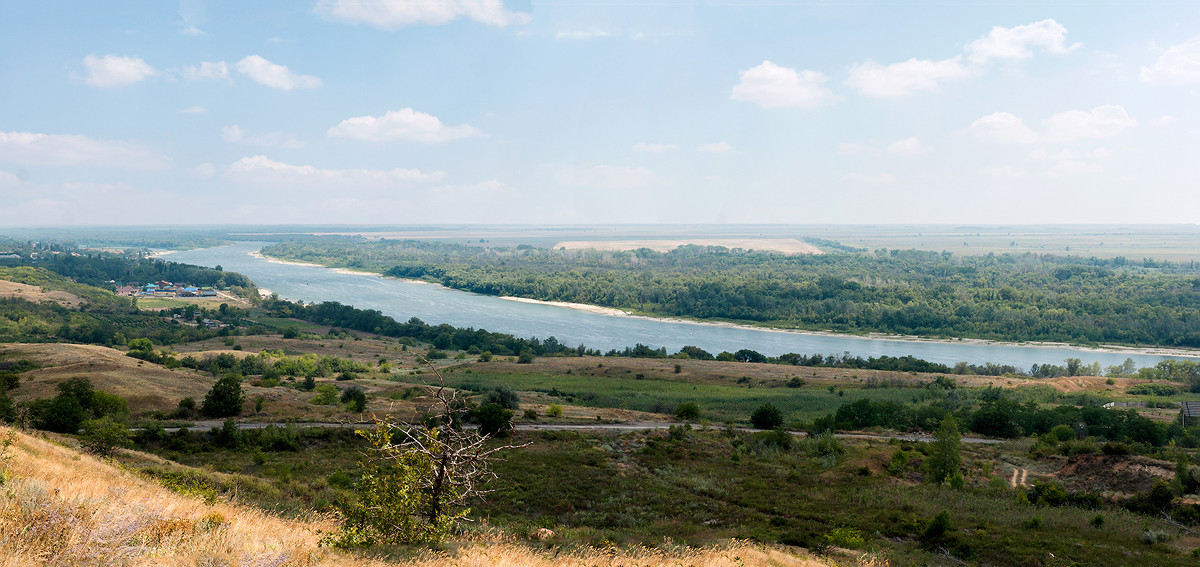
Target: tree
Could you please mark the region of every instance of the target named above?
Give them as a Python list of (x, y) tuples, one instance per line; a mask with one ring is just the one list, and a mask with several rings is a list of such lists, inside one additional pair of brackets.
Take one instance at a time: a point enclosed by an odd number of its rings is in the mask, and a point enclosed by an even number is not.
[[(457, 391), (445, 388), (442, 375), (430, 365), (440, 384), (428, 389), (434, 401), (431, 414), (436, 418), (421, 426), (409, 426), (396, 423), (391, 416), (374, 417), (376, 427), (355, 432), (368, 440), (370, 447), (360, 462), (361, 475), (352, 498), (342, 504), (343, 521), (340, 532), (323, 540), (340, 547), (379, 544), (441, 543), (455, 524), (469, 513), (465, 502), (485, 492), (480, 484), (496, 477), (488, 465), (497, 452), (516, 447), (512, 445), (488, 447), (488, 436), (477, 431), (446, 425), (458, 422), (464, 405)], [(488, 404), (501, 412), (512, 412), (494, 404)]]
[(485, 404), (497, 404), (506, 409), (513, 410), (519, 409), (520, 400), (518, 394), (506, 385), (500, 385), (488, 392), (485, 398)]
[(487, 403), (474, 410), (475, 421), (479, 424), (480, 433), (486, 436), (505, 437), (511, 432), (514, 412), (497, 403)]
[(750, 418), (751, 423), (758, 429), (775, 429), (781, 427), (784, 421), (780, 410), (770, 403), (765, 403), (755, 410), (752, 414)]
[(83, 447), (90, 452), (103, 456), (108, 456), (112, 454), (119, 448), (131, 446), (132, 434), (124, 424), (106, 416), (98, 419), (88, 420), (82, 423), (83, 431), (81, 438)]
[(360, 386), (353, 386), (343, 391), (340, 397), (341, 402), (350, 404), (350, 410), (354, 412), (361, 412), (365, 409), (366, 397), (365, 391)]
[(948, 413), (933, 436), (932, 449), (927, 460), (930, 483), (940, 484), (959, 473), (961, 468), (961, 435), (957, 423), (952, 414)]
[(226, 417), (235, 416), (240, 413), (244, 400), (241, 384), (241, 377), (237, 374), (231, 373), (218, 380), (206, 395), (201, 408), (201, 414), (210, 417)]
[(695, 402), (689, 402), (691, 401), (678, 404), (675, 409), (674, 414), (677, 419), (683, 421), (693, 421), (700, 418), (701, 413), (699, 405)]

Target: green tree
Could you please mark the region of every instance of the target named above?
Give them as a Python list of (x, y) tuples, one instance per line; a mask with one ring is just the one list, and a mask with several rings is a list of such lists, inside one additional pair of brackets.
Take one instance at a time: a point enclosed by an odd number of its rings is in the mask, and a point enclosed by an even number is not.
[(768, 403), (764, 403), (753, 412), (750, 418), (752, 425), (757, 428), (766, 430), (775, 429), (781, 427), (784, 422), (782, 414), (779, 409), (772, 404)]
[(511, 432), (513, 411), (495, 403), (488, 403), (481, 406), (474, 411), (474, 417), (480, 426), (479, 430), (481, 434), (487, 436), (502, 437), (506, 436)]
[(218, 380), (206, 395), (201, 408), (201, 414), (210, 417), (227, 417), (239, 415), (244, 401), (244, 396), (241, 385), (241, 377), (237, 374), (231, 373)]
[(82, 423), (83, 430), (81, 437), (83, 447), (90, 452), (103, 456), (110, 456), (119, 448), (129, 447), (132, 443), (132, 433), (124, 424), (106, 416), (98, 419), (87, 420)]
[(701, 413), (699, 405), (695, 402), (688, 401), (678, 404), (675, 409), (674, 414), (677, 419), (683, 421), (693, 421), (700, 418)]
[(343, 391), (340, 397), (341, 402), (349, 404), (349, 409), (354, 412), (360, 412), (364, 411), (366, 402), (366, 392), (360, 387), (356, 386), (353, 386)]
[(927, 463), (930, 483), (939, 484), (961, 472), (961, 435), (957, 423), (952, 414), (948, 413), (933, 436), (932, 447)]

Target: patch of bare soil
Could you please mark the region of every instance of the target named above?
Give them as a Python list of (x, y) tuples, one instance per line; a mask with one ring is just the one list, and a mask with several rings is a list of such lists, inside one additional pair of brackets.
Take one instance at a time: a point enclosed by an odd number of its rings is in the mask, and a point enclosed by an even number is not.
[(1150, 489), (1158, 478), (1168, 482), (1174, 478), (1174, 467), (1173, 463), (1137, 456), (1109, 455), (1088, 454), (1069, 457), (1058, 471), (1052, 474), (1070, 488), (1080, 490), (1090, 490), (1112, 493), (1125, 493), (1144, 492)]
[(24, 299), (34, 302), (51, 301), (66, 307), (77, 307), (83, 300), (76, 295), (63, 291), (45, 291), (42, 287), (4, 280), (0, 280), (0, 298), (7, 298), (12, 297)]

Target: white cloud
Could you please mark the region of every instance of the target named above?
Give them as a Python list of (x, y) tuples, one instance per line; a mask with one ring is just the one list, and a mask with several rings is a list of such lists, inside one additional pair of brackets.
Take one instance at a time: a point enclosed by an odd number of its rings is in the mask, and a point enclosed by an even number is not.
[(1066, 28), (1051, 18), (1039, 22), (1007, 28), (998, 26), (992, 28), (989, 34), (967, 45), (965, 50), (971, 63), (985, 63), (995, 59), (1027, 59), (1033, 56), (1030, 47), (1040, 47), (1051, 53), (1066, 53), (1081, 46), (1078, 42), (1068, 47), (1065, 43), (1067, 32)]
[(88, 72), (85, 82), (90, 85), (105, 88), (112, 88), (130, 85), (141, 81), (157, 74), (157, 70), (152, 67), (139, 57), (126, 57), (109, 54), (101, 57), (91, 54), (83, 58), (83, 63)]
[(885, 66), (870, 61), (851, 67), (846, 84), (867, 96), (881, 98), (907, 96), (916, 92), (935, 89), (941, 81), (964, 78), (971, 75), (972, 71), (961, 63), (961, 57), (956, 57), (940, 61), (911, 59), (907, 61)]
[(798, 71), (765, 60), (762, 64), (739, 73), (741, 82), (733, 88), (731, 98), (735, 100), (752, 102), (768, 108), (811, 108), (833, 103), (841, 99), (821, 84), (827, 81), (826, 76), (820, 72), (809, 70)]
[(1090, 111), (1072, 110), (1055, 114), (1045, 120), (1046, 130), (1040, 134), (1024, 124), (1021, 118), (1007, 112), (999, 112), (977, 119), (968, 129), (977, 140), (988, 142), (1015, 143), (1035, 143), (1039, 142), (1056, 143), (1106, 139), (1114, 137), (1126, 130), (1137, 126), (1136, 120), (1129, 116), (1123, 107), (1118, 105), (1105, 105), (1094, 108)]
[(1068, 159), (1057, 161), (1051, 169), (1045, 173), (1051, 177), (1071, 177), (1101, 173), (1105, 170), (1100, 165), (1090, 162)]
[(723, 154), (733, 151), (733, 146), (723, 141), (721, 142), (707, 144), (697, 147), (697, 151), (709, 153)]
[(666, 152), (674, 150), (678, 147), (676, 144), (664, 143), (638, 143), (633, 146), (632, 149), (639, 152), (658, 153)]
[(889, 184), (895, 182), (895, 176), (889, 173), (873, 174), (852, 173), (845, 174), (843, 179), (849, 182), (867, 184)]
[(467, 124), (452, 126), (445, 125), (435, 116), (415, 111), (411, 107), (395, 111), (389, 111), (380, 117), (364, 116), (348, 118), (328, 130), (327, 135), (334, 137), (348, 138), (379, 142), (400, 139), (407, 139), (429, 144), (433, 144), (483, 135), (480, 131)]
[(228, 65), (225, 61), (218, 61), (216, 62), (202, 62), (197, 66), (184, 66), (180, 69), (180, 73), (184, 78), (192, 81), (205, 79), (212, 80), (229, 80), (230, 76), (229, 72)]
[(912, 156), (928, 152), (933, 150), (927, 146), (925, 146), (915, 137), (911, 137), (906, 139), (898, 141), (890, 145), (886, 151), (890, 154), (900, 156)]
[(112, 167), (131, 170), (141, 170), (160, 169), (170, 167), (170, 159), (139, 144), (124, 142), (92, 139), (81, 135), (63, 135), (0, 131), (0, 161), (30, 165), (46, 165), (63, 166), (80, 165)]
[(215, 174), (215, 167), (210, 163), (202, 163), (186, 170), (188, 174), (197, 179), (211, 179)]
[(1053, 115), (1046, 120), (1047, 128), (1044, 139), (1051, 142), (1066, 142), (1079, 140), (1112, 138), (1125, 130), (1136, 126), (1137, 122), (1127, 114), (1124, 108), (1118, 105), (1098, 106), (1089, 112), (1073, 110)]
[(204, 113), (208, 111), (204, 106), (194, 105), (181, 109), (181, 113)]
[(986, 142), (1013, 143), (1032, 143), (1037, 141), (1038, 135), (1031, 129), (1024, 124), (1022, 119), (1010, 113), (1004, 112), (997, 112), (975, 120), (968, 129), (975, 139)]
[(206, 32), (194, 26), (188, 25), (181, 29), (180, 33), (184, 35), (193, 36), (207, 36)]
[(391, 30), (410, 25), (439, 25), (448, 23), (460, 17), (464, 17), (488, 25), (503, 27), (515, 24), (523, 24), (530, 21), (530, 14), (505, 10), (502, 0), (319, 0), (314, 11), (328, 18), (353, 23), (361, 23), (382, 29)]
[(613, 37), (612, 32), (602, 31), (561, 31), (554, 34), (555, 39), (582, 40)]
[(285, 66), (273, 63), (258, 55), (251, 55), (242, 59), (236, 64), (236, 68), (239, 72), (262, 85), (288, 91), (298, 88), (317, 88), (323, 83), (319, 78), (306, 75), (299, 75), (292, 72)]
[(1163, 115), (1156, 119), (1152, 123), (1153, 125), (1158, 126), (1168, 126), (1174, 124), (1178, 122), (1178, 118), (1172, 115)]
[(1159, 58), (1153, 67), (1142, 67), (1140, 71), (1140, 79), (1145, 82), (1155, 84), (1189, 84), (1200, 83), (1200, 35), (1166, 50)]
[(222, 127), (222, 138), (228, 142), (263, 147), (281, 147), (291, 149), (303, 147), (305, 143), (292, 137), (279, 133), (267, 133), (250, 136), (237, 124)]
[(222, 137), (225, 141), (233, 143), (241, 142), (244, 138), (244, 130), (237, 124), (222, 127)]
[(243, 158), (230, 165), (226, 174), (234, 179), (280, 190), (296, 188), (325, 190), (334, 189), (346, 189), (383, 190), (438, 181), (444, 177), (444, 172), (438, 171), (425, 173), (417, 169), (398, 168), (389, 170), (355, 169), (322, 169), (307, 165), (294, 165), (272, 160), (262, 155)]

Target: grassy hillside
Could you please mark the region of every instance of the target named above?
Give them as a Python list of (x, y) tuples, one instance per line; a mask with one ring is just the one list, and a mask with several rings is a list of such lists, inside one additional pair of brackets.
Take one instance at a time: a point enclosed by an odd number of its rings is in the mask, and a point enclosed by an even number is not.
[(402, 564), (423, 567), (505, 565), (538, 567), (554, 565), (605, 566), (625, 565), (670, 566), (762, 565), (805, 567), (821, 567), (822, 563), (783, 550), (736, 543), (726, 547), (677, 551), (635, 549), (627, 552), (591, 551), (551, 553), (481, 537), (455, 542), (450, 550), (416, 550), (416, 556), (397, 561), (338, 552), (318, 546), (322, 531), (334, 529), (332, 517), (312, 514), (308, 520), (287, 520), (223, 499), (204, 500), (176, 493), (154, 482), (129, 471), (57, 443), (0, 426), (0, 436), (12, 443), (3, 453), (4, 480), (0, 498), (0, 566), (71, 564), (294, 566)]

